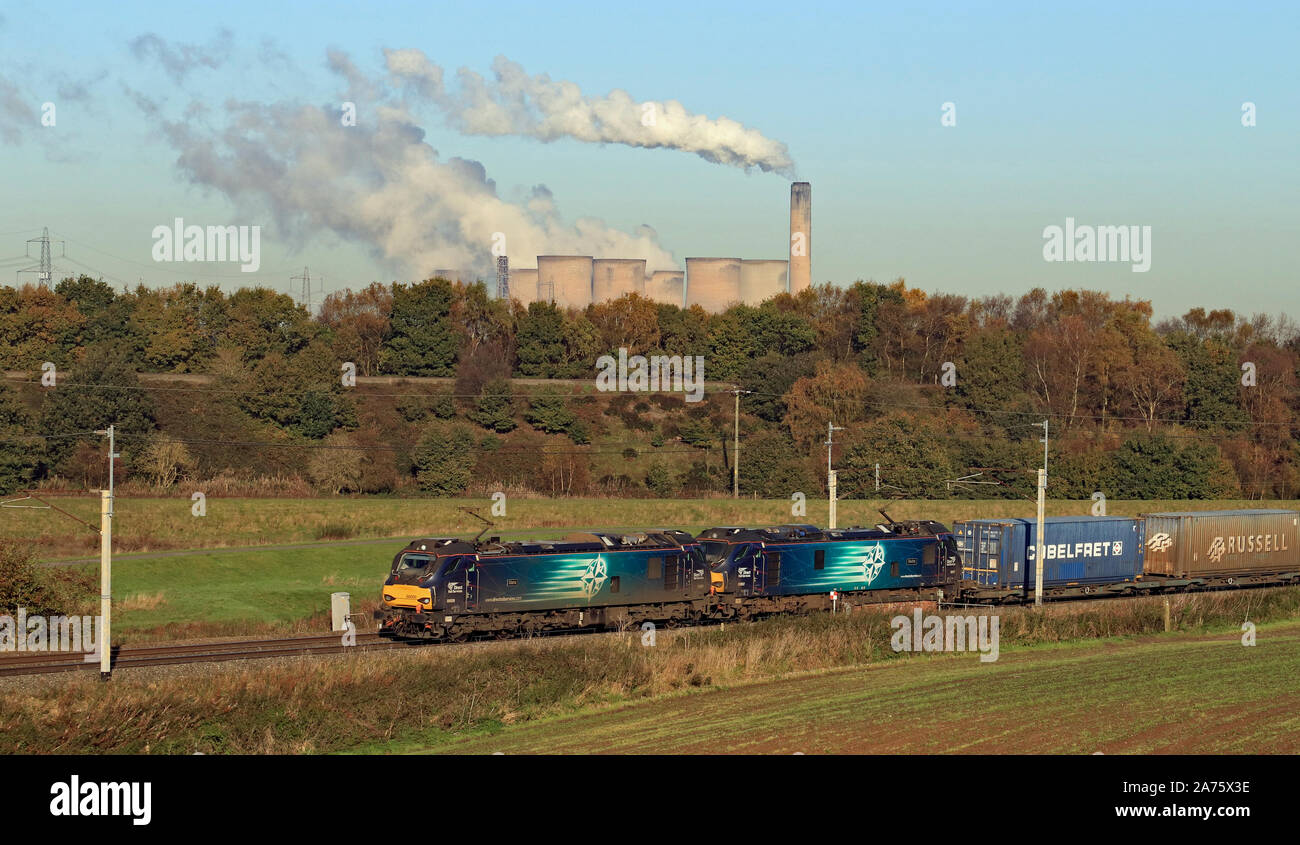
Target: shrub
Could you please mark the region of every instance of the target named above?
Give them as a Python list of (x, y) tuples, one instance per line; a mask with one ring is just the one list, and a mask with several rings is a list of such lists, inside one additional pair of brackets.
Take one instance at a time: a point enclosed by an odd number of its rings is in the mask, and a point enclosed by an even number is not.
[(485, 428), (502, 433), (509, 432), (517, 426), (514, 417), (515, 405), (510, 382), (503, 378), (497, 378), (488, 382), (481, 391), (474, 410), (468, 414), (470, 420)]
[(421, 489), (442, 496), (450, 496), (462, 493), (471, 481), (475, 457), (475, 444), (471, 432), (464, 426), (447, 426), (441, 422), (429, 427), (412, 453), (416, 479)]

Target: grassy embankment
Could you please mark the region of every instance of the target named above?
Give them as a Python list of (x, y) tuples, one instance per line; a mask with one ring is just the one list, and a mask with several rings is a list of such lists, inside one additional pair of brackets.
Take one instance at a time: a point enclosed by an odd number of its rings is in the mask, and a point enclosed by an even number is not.
[[(483, 525), (457, 508), (472, 506), (488, 517), (492, 502), (480, 499), (436, 499), (369, 497), (281, 499), (209, 498), (204, 517), (192, 516), (189, 493), (172, 498), (119, 498), (115, 506), (114, 541), (117, 554), (359, 539), (476, 533)], [(826, 502), (809, 498), (806, 516), (792, 516), (790, 500), (715, 499), (517, 498), (508, 500), (508, 516), (497, 518), (494, 533), (536, 529), (677, 527), (693, 530), (720, 524), (826, 523)], [(1034, 517), (1034, 503), (1026, 500), (846, 500), (838, 503), (840, 525), (873, 524), (881, 520), (876, 508), (884, 507), (897, 519), (929, 517), (947, 523), (963, 518), (1003, 516)], [(98, 536), (64, 516), (48, 510), (0, 509), (0, 536), (32, 541), (43, 559), (98, 556)], [(1300, 502), (1218, 501), (1115, 501), (1107, 502), (1111, 515), (1132, 515), (1145, 511), (1264, 507), (1299, 507)], [(99, 502), (96, 496), (54, 498), (55, 504), (89, 523), (99, 525)], [(1073, 500), (1049, 500), (1048, 515), (1087, 515), (1092, 503)]]
[[(253, 636), (324, 631), (331, 591), (351, 592), (355, 611), (371, 608), (391, 558), (403, 541), (364, 543), (357, 540), (438, 535), (471, 536), (483, 526), (456, 507), (475, 504), (486, 516), (490, 503), (465, 500), (357, 499), (210, 499), (206, 517), (191, 517), (187, 499), (120, 499), (115, 520), (114, 592), (118, 614), (114, 627), (119, 642), (210, 636)], [(807, 517), (791, 518), (785, 501), (707, 499), (703, 500), (521, 499), (509, 501), (509, 513), (491, 533), (506, 536), (561, 536), (576, 527), (622, 529), (666, 525), (693, 531), (715, 524), (766, 524), (787, 521), (825, 522), (825, 503), (809, 502)], [(840, 524), (868, 524), (879, 519), (876, 508), (883, 506), (898, 519), (926, 516), (948, 522), (969, 516), (1032, 516), (1032, 503), (1009, 501), (841, 501)], [(75, 523), (50, 511), (0, 510), (0, 536), (27, 537), (44, 559), (87, 555), (85, 547), (68, 549), (68, 538), (76, 538)], [(1260, 506), (1256, 503), (1234, 502), (1109, 502), (1112, 515), (1171, 509)], [(122, 547), (144, 551), (225, 547), (227, 551), (189, 553), (173, 557), (133, 558)], [(1052, 501), (1049, 514), (1086, 514), (1090, 502)], [(97, 502), (59, 500), (59, 505), (87, 519), (95, 518)], [(272, 544), (313, 543), (308, 549), (254, 549)], [(72, 526), (59, 542), (46, 533), (53, 525)], [(319, 540), (322, 534), (345, 539)], [(1290, 502), (1269, 505), (1296, 507)]]
[[(642, 647), (639, 635), (553, 639), (283, 661), (119, 672), (111, 685), (86, 676), (38, 683), (9, 679), (0, 698), (0, 752), (242, 753), (360, 751), (911, 752), (1300, 752), (1300, 697), (1293, 682), (1300, 665), (1300, 588), (1171, 597), (1174, 633), (1163, 633), (1163, 599), (1151, 598), (1028, 609), (1001, 609), (1001, 659), (981, 664), (976, 654), (912, 655), (891, 651), (890, 613), (870, 612), (660, 632), (655, 647)], [(1242, 647), (1240, 625), (1246, 616), (1259, 624), (1257, 646)]]

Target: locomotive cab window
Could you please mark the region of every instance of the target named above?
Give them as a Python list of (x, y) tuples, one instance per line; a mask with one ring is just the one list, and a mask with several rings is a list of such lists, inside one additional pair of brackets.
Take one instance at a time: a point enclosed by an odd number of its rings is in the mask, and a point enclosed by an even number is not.
[(711, 540), (705, 540), (700, 543), (706, 563), (711, 567), (724, 562), (728, 556), (731, 550), (730, 545), (723, 541)]
[(399, 563), (398, 572), (412, 572), (418, 570), (422, 570), (428, 566), (432, 558), (427, 555), (407, 554), (402, 557)]
[(444, 576), (450, 575), (464, 568), (464, 562), (468, 559), (464, 556), (450, 556), (447, 560), (443, 567), (442, 572)]

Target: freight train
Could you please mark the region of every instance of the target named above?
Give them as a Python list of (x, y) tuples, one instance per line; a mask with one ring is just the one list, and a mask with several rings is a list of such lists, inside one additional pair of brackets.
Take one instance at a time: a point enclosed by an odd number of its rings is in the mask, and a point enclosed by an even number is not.
[[(1043, 563), (1043, 595), (1049, 599), (1075, 598), (1300, 583), (1300, 513), (1288, 510), (1261, 509), (1152, 513), (1134, 517), (1056, 517), (1044, 519), (1046, 542)], [(980, 602), (1020, 602), (1031, 598), (1036, 588), (1037, 521), (1026, 519), (979, 519), (956, 522), (954, 528), (964, 565), (963, 599)]]
[(842, 596), (846, 601), (923, 600), (940, 597), (960, 580), (960, 561), (953, 536), (944, 525), (932, 521), (896, 522), (889, 520), (873, 528), (822, 530), (810, 525), (785, 525), (768, 528), (718, 527), (695, 536), (668, 529), (632, 534), (595, 533), (571, 535), (559, 541), (503, 542), (495, 536), (484, 541), (441, 538), (416, 540), (396, 554), (383, 588), (383, 604), (376, 614), (381, 636), (460, 641), (475, 635), (507, 636), (589, 628), (624, 628), (649, 622), (669, 626), (713, 620), (752, 619), (771, 614), (829, 609)]
[[(669, 528), (625, 534), (598, 532), (571, 535), (558, 541), (511, 542), (436, 538), (415, 540), (395, 555), (376, 616), (382, 636), (405, 639), (462, 641), (472, 636), (510, 636), (568, 630), (633, 627), (648, 622), (669, 626), (828, 610), (837, 605), (951, 600), (985, 603), (1021, 602), (1033, 599), (1036, 573), (1036, 522), (1022, 519), (977, 519), (956, 522), (952, 531), (934, 520), (896, 521), (882, 510), (885, 521), (875, 526), (832, 529), (796, 524), (760, 528), (715, 526), (695, 536)], [(1300, 583), (1300, 513), (1280, 509), (1147, 514), (1139, 517), (1056, 517), (1045, 520), (1044, 594), (1049, 600)]]

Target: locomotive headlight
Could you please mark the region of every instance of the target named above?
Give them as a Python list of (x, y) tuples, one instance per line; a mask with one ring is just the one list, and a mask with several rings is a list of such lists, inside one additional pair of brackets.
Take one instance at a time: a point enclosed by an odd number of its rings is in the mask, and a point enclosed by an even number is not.
[(427, 605), (431, 603), (431, 598), (427, 596), (425, 597), (418, 598), (418, 602), (423, 605)]
[(383, 596), (384, 600), (390, 602), (396, 598), (392, 595), (385, 593)]

